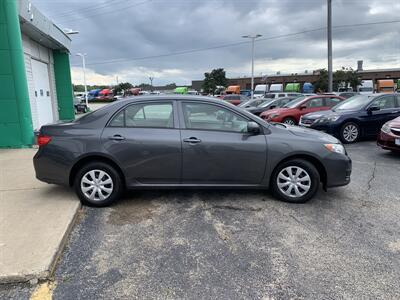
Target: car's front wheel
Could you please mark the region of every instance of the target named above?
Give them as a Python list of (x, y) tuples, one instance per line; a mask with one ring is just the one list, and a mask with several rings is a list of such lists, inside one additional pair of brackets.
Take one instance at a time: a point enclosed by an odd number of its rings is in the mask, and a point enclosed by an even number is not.
[(77, 172), (74, 183), (74, 188), (83, 205), (99, 207), (107, 206), (118, 200), (122, 190), (122, 182), (121, 177), (117, 170), (109, 164), (102, 162), (92, 162), (85, 165)]
[(271, 183), (272, 193), (278, 198), (284, 201), (294, 203), (304, 203), (313, 197), (318, 190), (320, 182), (320, 176), (318, 171), (313, 164), (305, 160), (299, 159), (294, 159), (289, 161), (288, 161), (281, 164), (276, 168), (272, 176)]
[(295, 119), (291, 118), (292, 117), (288, 117), (284, 119), (283, 119), (282, 123), (289, 125), (296, 125), (296, 123)]
[(353, 143), (357, 141), (359, 139), (360, 135), (360, 130), (359, 126), (355, 123), (351, 122), (344, 124), (341, 129), (340, 136), (341, 141), (344, 143)]

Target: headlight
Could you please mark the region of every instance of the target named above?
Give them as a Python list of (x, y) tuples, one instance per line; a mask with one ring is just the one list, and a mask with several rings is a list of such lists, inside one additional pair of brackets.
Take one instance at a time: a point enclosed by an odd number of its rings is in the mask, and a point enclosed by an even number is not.
[(279, 116), (279, 114), (277, 113), (276, 113), (269, 115), (268, 118), (271, 119), (272, 119)]
[(345, 154), (345, 149), (343, 145), (339, 144), (324, 144), (325, 148), (331, 152), (335, 152), (341, 154)]
[(381, 131), (385, 133), (390, 133), (391, 131), (391, 129), (389, 125), (387, 124), (389, 123), (386, 123), (382, 126)]
[(339, 115), (331, 115), (333, 116), (322, 117), (320, 120), (319, 118), (319, 122), (333, 122), (337, 121), (340, 117)]

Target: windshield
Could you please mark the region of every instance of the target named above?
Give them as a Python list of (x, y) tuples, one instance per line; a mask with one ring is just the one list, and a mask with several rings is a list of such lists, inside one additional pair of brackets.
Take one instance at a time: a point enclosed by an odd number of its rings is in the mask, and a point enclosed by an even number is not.
[(333, 111), (342, 110), (358, 110), (365, 106), (371, 99), (372, 98), (366, 95), (356, 95), (338, 104), (332, 108)]
[(301, 96), (301, 97), (296, 98), (285, 105), (284, 104), (283, 108), (294, 108), (306, 98), (305, 96)]
[(262, 102), (257, 105), (258, 108), (263, 108), (268, 106), (275, 101), (277, 100), (265, 99), (263, 99)]

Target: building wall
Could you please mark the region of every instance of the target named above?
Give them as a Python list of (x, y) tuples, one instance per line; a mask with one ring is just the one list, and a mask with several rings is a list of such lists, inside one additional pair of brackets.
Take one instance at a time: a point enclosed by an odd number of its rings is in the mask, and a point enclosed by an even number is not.
[(24, 58), (28, 85), (30, 104), (32, 116), (33, 129), (39, 129), (38, 113), (36, 105), (35, 96), (35, 90), (33, 78), (32, 67), (31, 63), (33, 59), (47, 64), (49, 75), (48, 79), (50, 84), (50, 96), (52, 105), (53, 117), (53, 121), (59, 120), (58, 105), (57, 100), (55, 80), (54, 73), (54, 63), (52, 50), (45, 47), (34, 41), (24, 34), (22, 34), (22, 38), (24, 53)]
[(2, 90), (0, 94), (0, 147), (19, 147), (28, 146), (33, 143), (33, 137), (32, 120), (29, 102), (29, 96), (25, 68), (21, 34), (16, 2), (12, 0), (1, 0), (0, 5), (0, 85)]

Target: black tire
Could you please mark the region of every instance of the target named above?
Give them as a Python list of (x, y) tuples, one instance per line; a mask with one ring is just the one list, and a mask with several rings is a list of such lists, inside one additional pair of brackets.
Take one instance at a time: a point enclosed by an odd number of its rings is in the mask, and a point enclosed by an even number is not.
[(296, 125), (296, 121), (295, 119), (290, 117), (287, 117), (283, 119), (282, 123), (290, 125)]
[[(74, 183), (74, 187), (75, 191), (81, 202), (84, 205), (96, 207), (103, 207), (108, 206), (117, 201), (122, 193), (123, 187), (121, 176), (117, 170), (109, 164), (102, 162), (90, 162), (82, 167), (77, 173), (75, 177)], [(111, 184), (107, 184), (101, 187), (104, 189), (105, 187), (107, 190), (112, 189), (112, 191), (108, 193), (106, 191), (107, 196), (104, 200), (100, 198), (100, 191), (104, 198), (103, 191), (98, 188), (98, 192), (94, 192), (96, 197), (96, 194), (98, 199), (91, 199), (85, 195), (80, 184), (89, 186), (91, 185), (82, 182), (82, 178), (90, 172), (95, 170), (95, 176), (99, 176), (101, 171), (105, 172), (105, 174), (102, 178), (106, 179), (111, 178)]]
[[(283, 201), (293, 203), (304, 203), (311, 199), (315, 195), (319, 188), (320, 182), (320, 176), (318, 171), (315, 166), (311, 163), (305, 160), (299, 159), (294, 159), (283, 163), (278, 166), (274, 171), (271, 178), (271, 189), (274, 196)], [(294, 186), (290, 191), (286, 191), (286, 194), (284, 193), (278, 185), (278, 183), (285, 183), (285, 179), (281, 182), (282, 179), (278, 178), (281, 172), (284, 172), (284, 175), (287, 174), (284, 170), (289, 167), (293, 167), (295, 171), (299, 168), (306, 172), (299, 175), (303, 175), (305, 174), (309, 176), (309, 183), (307, 183), (306, 176), (299, 177), (300, 182), (305, 185), (309, 185), (309, 188), (307, 192), (301, 188), (297, 187), (297, 190), (304, 194), (300, 196), (293, 195), (289, 196), (287, 193), (296, 192)], [(301, 181), (302, 178), (306, 181)], [(286, 186), (282, 188), (285, 189)]]
[[(361, 134), (359, 126), (356, 123), (352, 122), (348, 122), (342, 125), (340, 132), (340, 139), (343, 143), (348, 144), (357, 142), (359, 139)], [(350, 134), (346, 134), (346, 129), (349, 130), (352, 128), (351, 130), (356, 130), (356, 136), (352, 135), (351, 139), (349, 135)]]

